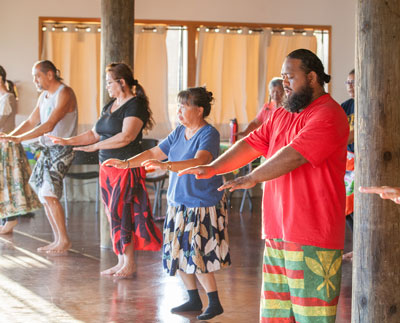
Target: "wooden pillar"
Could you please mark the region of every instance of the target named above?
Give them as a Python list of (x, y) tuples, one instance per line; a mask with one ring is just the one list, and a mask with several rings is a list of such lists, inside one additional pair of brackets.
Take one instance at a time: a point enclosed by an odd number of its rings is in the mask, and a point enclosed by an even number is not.
[[(109, 99), (105, 86), (105, 67), (112, 62), (124, 62), (133, 68), (134, 42), (134, 0), (101, 0), (101, 89), (102, 93), (101, 100), (101, 106), (102, 108)], [(101, 235), (100, 239), (102, 248), (111, 248), (110, 232), (109, 225), (103, 209), (101, 213), (100, 227)]]
[(376, 195), (358, 193), (358, 186), (383, 185), (400, 186), (400, 106), (399, 102), (400, 84), (400, 0), (357, 0), (357, 42), (355, 79), (356, 77), (356, 134), (355, 139), (356, 147), (355, 182), (356, 186), (353, 243), (354, 250), (353, 263), (352, 322), (368, 323), (387, 322), (399, 322), (400, 314), (400, 206), (381, 199)]
[(196, 47), (196, 40), (197, 26), (193, 24), (189, 24), (187, 28), (188, 28), (188, 82), (187, 86), (190, 87), (194, 87), (196, 82), (196, 59), (195, 55)]

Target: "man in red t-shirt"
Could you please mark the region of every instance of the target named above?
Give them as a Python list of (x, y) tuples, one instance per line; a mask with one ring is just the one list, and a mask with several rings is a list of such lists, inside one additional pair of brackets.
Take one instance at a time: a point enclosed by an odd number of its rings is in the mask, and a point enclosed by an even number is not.
[(247, 175), (228, 182), (219, 188), (232, 190), (250, 188), (261, 182), (265, 182), (263, 201), (263, 237), (266, 243), (264, 255), (263, 274), (263, 290), (261, 302), (261, 322), (311, 322), (315, 320), (319, 322), (334, 322), (340, 289), (341, 261), (344, 243), (345, 221), (345, 187), (343, 181), (346, 163), (346, 148), (349, 131), (346, 115), (341, 107), (324, 90), (324, 83), (329, 82), (330, 76), (324, 73), (323, 65), (317, 56), (309, 50), (301, 49), (291, 52), (285, 59), (282, 69), (282, 77), (287, 99), (283, 107), (276, 110), (269, 120), (245, 138), (239, 141), (230, 149), (209, 165), (196, 167), (180, 172), (184, 174), (194, 174), (200, 179), (232, 171), (245, 165), (261, 155), (265, 156), (267, 161)]

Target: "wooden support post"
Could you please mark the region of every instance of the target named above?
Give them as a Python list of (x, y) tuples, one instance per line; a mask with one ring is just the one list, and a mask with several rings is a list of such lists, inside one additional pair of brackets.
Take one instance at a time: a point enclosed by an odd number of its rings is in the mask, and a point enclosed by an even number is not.
[[(105, 86), (105, 67), (112, 62), (124, 62), (133, 68), (134, 38), (134, 0), (101, 0), (101, 87), (102, 91), (101, 104), (102, 108), (109, 99)], [(110, 248), (111, 245), (109, 225), (103, 209), (101, 213), (100, 227), (101, 235), (100, 240), (102, 248)]]
[(356, 145), (355, 182), (355, 220), (353, 245), (354, 249), (353, 266), (352, 322), (366, 323), (387, 322), (399, 322), (400, 308), (400, 206), (390, 201), (382, 200), (376, 195), (358, 193), (358, 186), (385, 185), (400, 186), (400, 109), (399, 105), (400, 79), (400, 0), (357, 0), (357, 44), (355, 77), (356, 81), (356, 108), (355, 141)]

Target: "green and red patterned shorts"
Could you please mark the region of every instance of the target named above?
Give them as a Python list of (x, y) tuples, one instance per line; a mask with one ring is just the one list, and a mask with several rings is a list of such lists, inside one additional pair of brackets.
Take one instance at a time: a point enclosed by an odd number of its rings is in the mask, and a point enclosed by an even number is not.
[(335, 322), (336, 312), (340, 291), (342, 256), (343, 251), (336, 249), (327, 249), (288, 242), (278, 239), (266, 239), (263, 264), (263, 274), (261, 304), (261, 314), (260, 323), (279, 323), (294, 322), (305, 323), (311, 322), (320, 323)]

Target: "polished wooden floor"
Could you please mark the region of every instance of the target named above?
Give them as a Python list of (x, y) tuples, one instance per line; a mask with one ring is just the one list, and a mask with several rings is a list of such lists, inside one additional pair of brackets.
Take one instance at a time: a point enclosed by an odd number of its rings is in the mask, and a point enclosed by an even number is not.
[[(0, 322), (136, 322), (140, 323), (155, 322), (196, 322), (195, 314), (182, 316), (170, 313), (170, 308), (181, 303), (186, 296), (182, 283), (178, 277), (170, 277), (162, 272), (160, 252), (136, 252), (138, 270), (133, 279), (116, 279), (100, 276), (99, 272), (115, 263), (116, 259), (112, 251), (99, 249), (99, 223), (94, 214), (94, 203), (69, 203), (71, 207), (68, 228), (73, 245), (72, 250), (65, 256), (47, 256), (36, 252), (36, 248), (51, 240), (51, 230), (43, 212), (37, 212), (34, 218), (22, 218), (14, 233), (0, 237)], [(239, 202), (234, 199), (229, 220), (229, 225), (232, 266), (217, 273), (217, 278), (220, 298), (225, 312), (209, 322), (258, 322), (263, 242), (260, 238), (260, 198), (254, 200), (254, 210), (251, 214), (246, 206), (243, 215), (239, 215)], [(342, 291), (336, 322), (344, 323), (350, 322), (351, 296), (351, 263), (345, 263), (343, 267)], [(347, 233), (346, 250), (351, 249), (351, 235)], [(204, 304), (207, 304), (207, 296), (201, 289), (200, 293)]]

